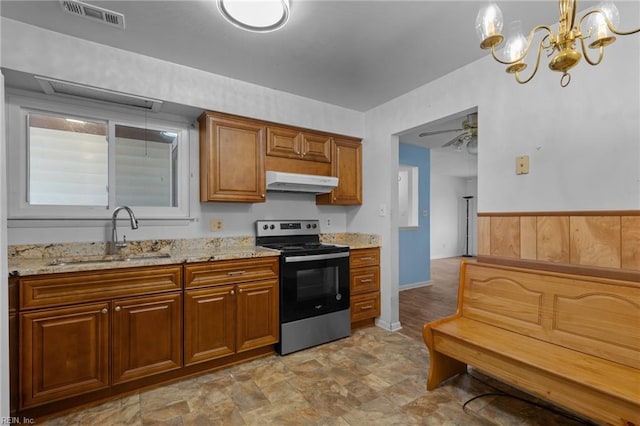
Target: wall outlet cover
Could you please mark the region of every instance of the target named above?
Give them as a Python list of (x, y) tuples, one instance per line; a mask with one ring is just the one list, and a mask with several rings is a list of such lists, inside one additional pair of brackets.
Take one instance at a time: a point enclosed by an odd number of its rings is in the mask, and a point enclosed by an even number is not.
[(518, 156), (520, 157), (516, 157), (516, 174), (519, 175), (524, 174), (528, 174), (529, 172), (529, 156)]

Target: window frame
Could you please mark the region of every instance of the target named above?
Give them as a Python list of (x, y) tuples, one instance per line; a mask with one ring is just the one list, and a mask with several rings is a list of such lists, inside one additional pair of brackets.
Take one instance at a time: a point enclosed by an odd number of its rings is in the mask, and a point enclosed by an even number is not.
[[(86, 101), (44, 99), (38, 96), (33, 97), (23, 94), (8, 93), (6, 102), (7, 146), (8, 161), (7, 176), (7, 214), (10, 221), (41, 219), (109, 219), (116, 206), (115, 163), (115, 126), (119, 125), (175, 132), (178, 136), (177, 192), (177, 207), (140, 206), (130, 205), (138, 219), (189, 219), (190, 209), (190, 158), (189, 122), (182, 117), (99, 104), (95, 102)], [(108, 206), (38, 205), (31, 205), (28, 201), (29, 169), (28, 115), (30, 112), (107, 122), (108, 156)]]

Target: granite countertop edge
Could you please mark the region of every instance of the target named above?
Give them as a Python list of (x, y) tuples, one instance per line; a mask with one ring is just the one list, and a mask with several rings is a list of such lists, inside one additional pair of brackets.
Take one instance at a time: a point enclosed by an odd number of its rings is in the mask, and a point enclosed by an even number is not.
[[(82, 256), (36, 257), (10, 257), (8, 263), (9, 276), (21, 276), (94, 271), (151, 266), (173, 265), (228, 260), (280, 256), (280, 251), (259, 246), (247, 245), (232, 245), (227, 247), (188, 247), (180, 247), (181, 249), (171, 250), (167, 247), (162, 248), (158, 251), (123, 253), (123, 260), (103, 260), (114, 256), (104, 255)], [(320, 238), (323, 243), (347, 246), (351, 249), (360, 249), (381, 247), (379, 236), (370, 234), (354, 234), (326, 234)]]

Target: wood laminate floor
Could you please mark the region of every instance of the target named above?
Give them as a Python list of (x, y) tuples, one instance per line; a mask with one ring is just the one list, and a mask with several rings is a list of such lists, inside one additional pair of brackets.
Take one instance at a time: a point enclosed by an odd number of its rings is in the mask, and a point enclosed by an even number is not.
[(452, 257), (454, 258), (431, 259), (431, 286), (405, 290), (399, 293), (399, 315), (402, 326), (401, 333), (422, 342), (422, 328), (425, 323), (453, 314), (456, 309), (459, 274), (459, 267), (462, 257)]

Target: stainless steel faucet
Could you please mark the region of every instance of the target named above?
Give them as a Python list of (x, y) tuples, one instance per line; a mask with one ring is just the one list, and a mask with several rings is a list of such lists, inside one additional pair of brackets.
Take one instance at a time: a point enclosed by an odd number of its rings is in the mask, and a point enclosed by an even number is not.
[(138, 222), (131, 208), (127, 206), (119, 206), (114, 209), (112, 216), (112, 234), (110, 250), (110, 254), (117, 254), (118, 250), (127, 246), (126, 237), (127, 236), (123, 236), (123, 241), (118, 241), (117, 232), (117, 216), (120, 210), (125, 210), (129, 215), (130, 219), (131, 229), (138, 229)]

